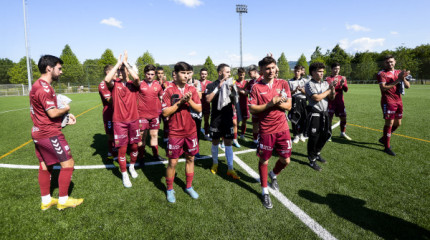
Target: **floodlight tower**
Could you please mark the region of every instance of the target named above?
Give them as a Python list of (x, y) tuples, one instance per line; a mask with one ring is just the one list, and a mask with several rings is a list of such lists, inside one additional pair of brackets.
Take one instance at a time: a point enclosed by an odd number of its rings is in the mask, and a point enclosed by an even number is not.
[(32, 85), (32, 69), (31, 64), (28, 47), (27, 27), (27, 23), (26, 8), (26, 0), (23, 0), (24, 21), (25, 39), (26, 52), (27, 62), (27, 66), (28, 84), (28, 91), (30, 92)]
[(247, 5), (236, 5), (236, 12), (239, 13), (240, 19), (240, 67), (242, 67), (243, 56), (242, 55), (242, 13), (247, 13)]

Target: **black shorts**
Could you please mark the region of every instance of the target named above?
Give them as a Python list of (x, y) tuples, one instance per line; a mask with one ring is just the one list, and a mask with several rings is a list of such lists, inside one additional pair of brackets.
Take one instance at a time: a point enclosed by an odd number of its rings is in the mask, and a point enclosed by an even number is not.
[(226, 139), (232, 139), (234, 138), (233, 117), (231, 116), (221, 115), (217, 115), (219, 116), (211, 116), (210, 129), (210, 137), (213, 139), (220, 139), (222, 136)]

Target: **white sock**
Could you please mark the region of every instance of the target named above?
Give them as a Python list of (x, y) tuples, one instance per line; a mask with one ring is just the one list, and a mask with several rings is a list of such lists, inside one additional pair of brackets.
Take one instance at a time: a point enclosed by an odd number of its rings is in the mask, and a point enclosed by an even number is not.
[(58, 200), (60, 204), (65, 204), (67, 202), (68, 198), (68, 196), (62, 196), (61, 198), (60, 196)]
[(233, 150), (232, 146), (225, 146), (225, 151), (228, 167), (229, 170), (232, 170), (233, 168)]
[(122, 173), (122, 177), (123, 179), (126, 175), (128, 178), (128, 174), (126, 170), (125, 172), (120, 172)]
[(213, 145), (213, 143), (211, 147), (211, 151), (213, 162), (213, 164), (218, 164), (218, 145)]
[(132, 169), (134, 170), (135, 164), (131, 164), (130, 162), (129, 166), (129, 170)]
[(41, 196), (42, 205), (43, 204), (49, 204), (51, 201), (51, 195), (49, 194), (50, 195)]
[(268, 187), (262, 187), (262, 195), (269, 194)]
[(273, 169), (272, 172), (271, 170), (269, 174), (272, 179), (276, 179), (276, 174), (274, 174)]

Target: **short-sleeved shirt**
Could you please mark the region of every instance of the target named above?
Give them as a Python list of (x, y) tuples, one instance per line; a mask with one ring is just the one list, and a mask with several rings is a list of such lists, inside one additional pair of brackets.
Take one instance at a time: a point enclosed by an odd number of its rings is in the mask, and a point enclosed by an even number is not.
[[(401, 97), (399, 92), (398, 94), (398, 84), (393, 87), (385, 91), (381, 91), (381, 103), (387, 103), (387, 104), (403, 102), (402, 101)], [(386, 83), (384, 84), (389, 84), (397, 80), (399, 75), (401, 72), (401, 70), (398, 70), (390, 71), (383, 70), (378, 73), (377, 79), (379, 84)]]
[(163, 94), (163, 90), (161, 86), (158, 81), (154, 80), (151, 84), (145, 81), (141, 81), (139, 89), (138, 100), (138, 108), (139, 118), (143, 118), (148, 119), (158, 118), (161, 112), (161, 105), (160, 98)]
[[(178, 108), (176, 112), (169, 116), (168, 125), (169, 123), (169, 137), (180, 138), (190, 136), (196, 133), (197, 131), (195, 122), (192, 118), (190, 111), (190, 107), (189, 103), (184, 103)], [(197, 104), (201, 104), (200, 99), (195, 87), (185, 84), (184, 88), (180, 89), (174, 82), (164, 92), (162, 99), (162, 109), (170, 107), (181, 99), (186, 93), (191, 92), (192, 94), (192, 100)]]
[[(275, 96), (283, 96), (287, 98), (291, 99), (291, 94), (288, 82), (282, 79), (274, 79), (272, 84), (267, 84), (262, 81), (257, 82), (252, 88), (251, 90), (249, 102), (250, 105), (261, 105), (269, 103)], [(257, 114), (259, 121), (259, 134), (272, 134), (288, 130), (289, 129), (287, 119), (284, 111), (280, 109), (276, 106), (271, 108)]]
[(336, 91), (335, 99), (331, 101), (329, 99), (329, 105), (345, 104), (344, 103), (344, 101), (343, 92), (347, 92), (348, 91), (348, 87), (346, 77), (344, 83), (344, 84), (342, 87), (340, 81), (345, 77), (338, 75), (336, 76), (331, 76), (326, 78), (327, 83), (330, 84), (335, 80), (337, 80), (337, 83), (335, 87), (335, 93)]
[(101, 97), (102, 102), (103, 106), (103, 121), (105, 122), (112, 121), (113, 113), (113, 108), (112, 104), (107, 101), (109, 99), (112, 97), (111, 92), (111, 91), (108, 87), (105, 81), (101, 81), (98, 88), (100, 97)]
[[(290, 91), (293, 91), (297, 89), (297, 87), (299, 87), (303, 88), (308, 81), (307, 79), (303, 78), (297, 79), (293, 78), (288, 81), (290, 89)], [(297, 91), (291, 96), (295, 97), (306, 98), (306, 95), (304, 94), (300, 91)]]
[(318, 82), (313, 79), (310, 80), (310, 81), (306, 83), (305, 87), (306, 95), (308, 99), (308, 106), (310, 106), (314, 109), (320, 112), (322, 112), (327, 111), (328, 107), (328, 96), (320, 101), (316, 101), (311, 98), (312, 95), (316, 94), (320, 94), (324, 92), (329, 89), (329, 84), (325, 81), (322, 80)]
[[(213, 120), (222, 116), (225, 118), (229, 118), (233, 119), (233, 109), (232, 102), (225, 106), (220, 110), (217, 109), (219, 97), (219, 90), (214, 96), (211, 102), (212, 105), (211, 118)], [(219, 86), (220, 80), (217, 80), (207, 85), (205, 93), (208, 95), (210, 94)]]
[(113, 117), (113, 122), (131, 122), (139, 119), (137, 104), (137, 96), (139, 88), (134, 85), (132, 81), (123, 82), (119, 79), (114, 80), (114, 85), (112, 89), (112, 98), (114, 110)]
[(249, 80), (247, 85), (246, 88), (247, 91), (250, 92), (254, 84), (255, 84), (263, 78), (261, 75), (258, 79), (251, 79)]
[(32, 121), (33, 121), (32, 136), (33, 139), (41, 139), (61, 135), (61, 127), (62, 117), (52, 118), (48, 117), (47, 111), (54, 108), (58, 108), (56, 95), (53, 88), (49, 83), (42, 79), (38, 79), (32, 86), (30, 93), (30, 113)]

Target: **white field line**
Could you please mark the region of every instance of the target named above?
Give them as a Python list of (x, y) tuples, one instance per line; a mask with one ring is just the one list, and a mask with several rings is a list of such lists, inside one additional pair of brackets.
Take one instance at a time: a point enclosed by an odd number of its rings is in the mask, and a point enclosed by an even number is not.
[[(113, 164), (108, 164), (104, 165), (88, 165), (80, 166), (78, 165), (73, 168), (77, 169), (109, 169), (116, 168), (118, 167)], [(0, 168), (22, 169), (39, 169), (39, 165), (27, 165), (7, 164), (0, 164)], [(147, 162), (143, 164), (146, 166), (164, 164), (168, 163), (167, 159), (166, 161), (161, 161)], [(241, 154), (256, 151), (255, 149), (247, 149), (249, 150), (245, 150), (236, 152), (236, 154)], [(204, 156), (195, 159), (198, 160), (208, 159), (213, 158), (210, 156)], [(185, 162), (185, 158), (181, 158), (178, 162)], [(54, 166), (54, 169), (59, 169), (62, 167), (58, 166)], [(225, 154), (221, 154), (218, 156), (225, 156)], [(136, 163), (136, 166), (139, 166), (139, 163)]]
[(332, 130), (340, 125), (340, 121), (339, 120), (336, 124), (332, 125)]
[(29, 107), (24, 108), (11, 110), (0, 112), (0, 114), (6, 113), (9, 112), (18, 111), (27, 109), (28, 111), (29, 109)]

